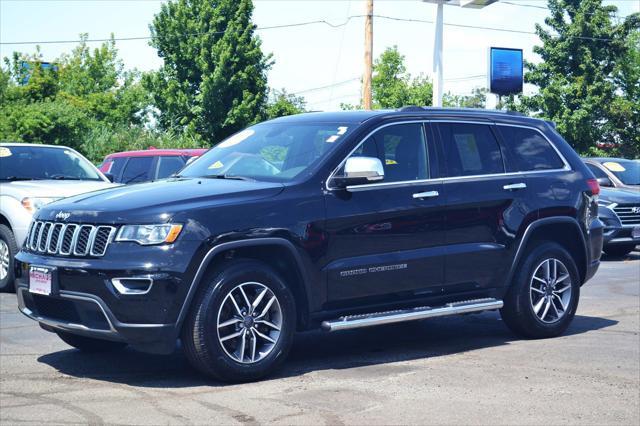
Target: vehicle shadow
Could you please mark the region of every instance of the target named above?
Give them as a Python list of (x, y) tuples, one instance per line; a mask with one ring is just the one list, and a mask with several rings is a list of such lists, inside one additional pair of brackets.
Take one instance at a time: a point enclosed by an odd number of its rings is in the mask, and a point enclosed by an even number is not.
[[(507, 329), (496, 312), (437, 319), (340, 332), (331, 334), (318, 331), (297, 334), (289, 357), (282, 368), (268, 380), (301, 375), (314, 371), (350, 369), (365, 366), (381, 365), (423, 358), (433, 358), (508, 344), (519, 339)], [(151, 355), (128, 349), (104, 354), (84, 354), (74, 349), (61, 351), (40, 356), (37, 361), (49, 365), (65, 375), (150, 388), (176, 388), (202, 386), (225, 386), (225, 384), (208, 379), (191, 368), (179, 347), (172, 355)], [(602, 318), (577, 315), (565, 335), (574, 335), (614, 326), (618, 321)]]

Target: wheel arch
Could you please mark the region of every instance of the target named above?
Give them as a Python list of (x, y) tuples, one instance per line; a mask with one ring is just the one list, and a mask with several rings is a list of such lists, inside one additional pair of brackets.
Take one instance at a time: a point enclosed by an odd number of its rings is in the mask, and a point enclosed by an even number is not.
[(304, 264), (300, 254), (292, 243), (284, 238), (273, 237), (269, 238), (242, 240), (223, 243), (212, 247), (203, 258), (191, 283), (176, 322), (176, 330), (180, 330), (189, 311), (195, 295), (206, 273), (229, 258), (244, 258), (262, 261), (273, 268), (282, 275), (294, 295), (297, 307), (297, 326), (302, 329), (308, 321), (310, 301), (308, 296), (312, 293), (309, 288), (309, 280), (305, 272)]
[(549, 217), (536, 220), (527, 226), (520, 241), (509, 272), (506, 283), (507, 287), (510, 287), (514, 275), (518, 266), (521, 262), (528, 249), (537, 242), (544, 241), (550, 241), (558, 243), (566, 249), (571, 255), (575, 261), (580, 275), (580, 280), (581, 284), (585, 282), (587, 271), (588, 256), (586, 239), (576, 219), (569, 217)]

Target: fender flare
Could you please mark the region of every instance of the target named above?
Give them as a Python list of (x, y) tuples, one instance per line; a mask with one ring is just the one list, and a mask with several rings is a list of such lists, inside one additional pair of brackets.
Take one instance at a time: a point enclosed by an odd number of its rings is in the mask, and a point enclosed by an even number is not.
[[(543, 226), (553, 224), (568, 224), (576, 228), (580, 237), (580, 241), (583, 251), (584, 258), (587, 263), (589, 258), (587, 244), (584, 234), (577, 221), (577, 220), (571, 217), (548, 217), (535, 220), (527, 226), (520, 241), (506, 280), (506, 287), (509, 288), (517, 267), (521, 259), (524, 254), (524, 250), (531, 236), (535, 230)], [(583, 265), (579, 265), (586, 271), (587, 264)]]
[(302, 284), (306, 293), (307, 305), (309, 302), (309, 280), (305, 271), (303, 261), (300, 254), (289, 240), (277, 237), (271, 237), (267, 238), (251, 239), (240, 240), (218, 244), (211, 248), (203, 258), (191, 283), (175, 324), (177, 331), (181, 329), (184, 319), (185, 319), (197, 290), (204, 274), (214, 257), (219, 254), (226, 251), (239, 248), (254, 247), (272, 245), (278, 245), (285, 248), (291, 253), (302, 278)]

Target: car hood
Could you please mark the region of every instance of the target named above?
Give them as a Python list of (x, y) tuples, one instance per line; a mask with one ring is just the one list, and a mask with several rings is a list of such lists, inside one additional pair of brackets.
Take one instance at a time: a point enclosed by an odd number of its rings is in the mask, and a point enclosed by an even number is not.
[(162, 223), (170, 221), (173, 215), (184, 211), (233, 203), (239, 203), (274, 196), (281, 192), (284, 186), (279, 183), (200, 178), (179, 178), (119, 187), (68, 198), (47, 205), (38, 212), (38, 220), (59, 220), (64, 217), (66, 222), (118, 224), (123, 223)]
[(638, 191), (627, 189), (621, 189), (601, 188), (599, 199), (603, 201), (610, 202), (618, 204), (640, 204), (640, 194)]
[(17, 198), (32, 197), (41, 197), (64, 198), (88, 192), (109, 188), (112, 188), (118, 185), (109, 182), (99, 181), (57, 180), (31, 180), (29, 181), (24, 181), (2, 182), (2, 190), (3, 194), (10, 195)]

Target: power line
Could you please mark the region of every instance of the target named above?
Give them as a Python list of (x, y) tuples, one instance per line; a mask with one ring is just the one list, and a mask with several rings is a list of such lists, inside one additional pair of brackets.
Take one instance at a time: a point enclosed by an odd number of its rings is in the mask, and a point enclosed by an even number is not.
[[(330, 22), (326, 20), (317, 20), (295, 23), (260, 27), (256, 27), (256, 31), (260, 31), (316, 25), (326, 25), (332, 28), (339, 28), (349, 24), (351, 20), (364, 17), (367, 15), (353, 15), (348, 17), (344, 22), (336, 24)], [(475, 29), (511, 33), (531, 35), (537, 35), (536, 31), (531, 31), (483, 26), (452, 23), (444, 23), (445, 26), (460, 28)], [(84, 40), (57, 40), (23, 41), (0, 42), (0, 45), (18, 45), (41, 44), (58, 44), (79, 43)], [(434, 22), (430, 20), (395, 17), (382, 15), (374, 15), (375, 18), (379, 19), (402, 22), (434, 24)], [(154, 37), (149, 36), (142, 36), (138, 37), (125, 37), (101, 39), (86, 39), (85, 42), (131, 41), (136, 40), (149, 40)], [(566, 36), (566, 38), (572, 38), (595, 41), (613, 41), (609, 38), (578, 36)], [(186, 34), (188, 36), (194, 36), (206, 34), (224, 34), (225, 30), (215, 32), (206, 32)]]

